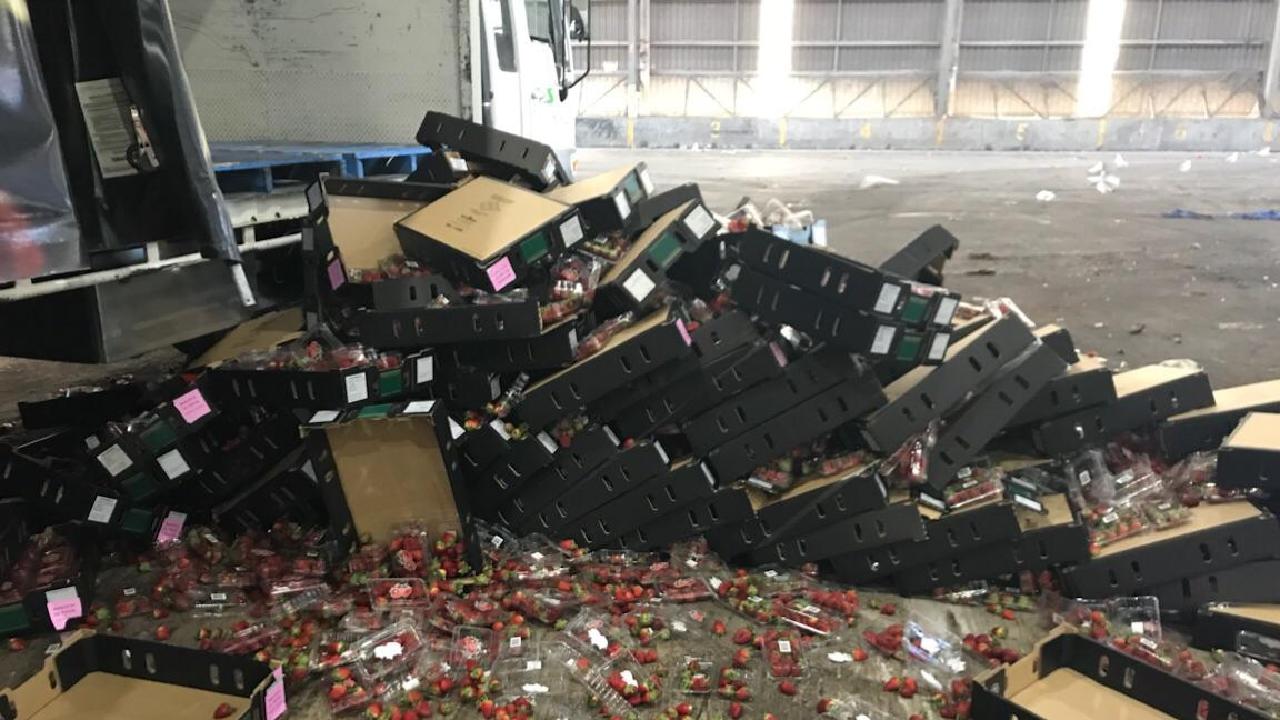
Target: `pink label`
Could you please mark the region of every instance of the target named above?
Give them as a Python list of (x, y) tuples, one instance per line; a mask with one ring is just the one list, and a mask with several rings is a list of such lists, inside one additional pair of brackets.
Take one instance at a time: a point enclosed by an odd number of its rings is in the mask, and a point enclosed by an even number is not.
[(210, 413), (211, 409), (200, 390), (196, 388), (175, 399), (172, 404), (186, 423), (192, 424)]
[(692, 345), (692, 338), (683, 320), (677, 319), (676, 325), (684, 342), (688, 345)]
[(509, 258), (505, 257), (488, 268), (486, 271), (492, 287), (495, 292), (500, 291), (516, 279), (515, 273), (513, 269)]
[(788, 361), (784, 352), (781, 348), (778, 343), (770, 343), (771, 350), (779, 367), (787, 367)]
[(276, 668), (271, 675), (275, 680), (268, 689), (265, 696), (266, 720), (278, 720), (287, 710), (285, 695), (283, 673), (281, 668)]
[(46, 593), (48, 614), (52, 625), (58, 631), (65, 629), (69, 621), (83, 616), (82, 604), (75, 587), (70, 587)]
[(180, 537), (186, 518), (186, 514), (177, 512), (169, 512), (165, 519), (163, 520), (158, 532), (156, 540), (157, 545), (163, 545), (177, 541)]
[(342, 286), (346, 280), (344, 269), (340, 258), (335, 258), (329, 265), (327, 270), (328, 278), (332, 290), (335, 290)]

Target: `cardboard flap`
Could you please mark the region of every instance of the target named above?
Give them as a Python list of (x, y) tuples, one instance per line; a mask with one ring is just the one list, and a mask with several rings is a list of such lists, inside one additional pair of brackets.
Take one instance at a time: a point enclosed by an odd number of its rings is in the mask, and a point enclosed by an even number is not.
[(1245, 449), (1271, 451), (1280, 451), (1280, 414), (1254, 412), (1248, 414), (1222, 444), (1223, 449)]
[(340, 251), (344, 265), (350, 270), (376, 270), (383, 259), (402, 254), (402, 248), (394, 229), (396, 222), (424, 207), (424, 203), (417, 201), (331, 195), (327, 199), (329, 211), (328, 223), (333, 243)]
[(1123, 372), (1116, 373), (1114, 377), (1115, 388), (1119, 397), (1135, 394), (1164, 384), (1195, 375), (1202, 374), (1201, 370), (1182, 368), (1175, 368), (1156, 365), (1150, 365)]
[(302, 337), (304, 333), (302, 329), (303, 323), (302, 310), (298, 308), (289, 308), (284, 310), (268, 313), (240, 324), (234, 328), (213, 346), (188, 366), (192, 368), (202, 368), (239, 357), (251, 351), (269, 350)]
[(1249, 502), (1238, 503), (1204, 504), (1190, 510), (1190, 522), (1165, 530), (1145, 533), (1118, 541), (1103, 548), (1095, 557), (1101, 558), (1125, 552), (1149, 545), (1174, 539), (1190, 534), (1214, 528), (1226, 524), (1261, 517), (1262, 513)]
[(501, 254), (513, 244), (564, 213), (567, 205), (522, 188), (485, 177), (477, 177), (444, 197), (400, 220), (401, 226), (436, 242), (444, 244), (481, 262), (486, 262)]
[(623, 166), (600, 173), (589, 178), (577, 180), (571, 184), (559, 186), (543, 193), (545, 196), (565, 204), (575, 204), (594, 199), (610, 193), (632, 172), (636, 169), (635, 166)]
[(655, 241), (671, 228), (671, 227), (694, 202), (690, 202), (682, 205), (666, 213), (641, 233), (626, 251), (604, 276), (601, 280), (602, 285), (612, 284), (618, 281), (623, 273), (629, 271), (637, 260), (653, 245)]

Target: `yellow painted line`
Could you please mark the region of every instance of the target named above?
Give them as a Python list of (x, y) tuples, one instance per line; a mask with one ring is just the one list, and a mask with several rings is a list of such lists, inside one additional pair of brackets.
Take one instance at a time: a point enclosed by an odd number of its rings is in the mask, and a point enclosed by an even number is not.
[(1265, 143), (1271, 143), (1274, 138), (1274, 122), (1267, 122), (1264, 131), (1263, 138)]
[(1105, 142), (1108, 120), (1105, 118), (1098, 120), (1096, 144), (1097, 149), (1101, 149)]
[(942, 146), (944, 141), (946, 118), (942, 117), (936, 122), (935, 129), (935, 144), (938, 146)]
[(869, 139), (872, 137), (872, 133), (873, 129), (871, 123), (864, 122), (860, 128), (859, 134), (862, 139)]
[(778, 145), (781, 149), (786, 147), (788, 127), (788, 122), (786, 117), (780, 117), (778, 124), (779, 134)]
[(627, 148), (634, 148), (635, 122), (634, 117), (627, 117), (627, 126), (626, 130), (627, 144)]

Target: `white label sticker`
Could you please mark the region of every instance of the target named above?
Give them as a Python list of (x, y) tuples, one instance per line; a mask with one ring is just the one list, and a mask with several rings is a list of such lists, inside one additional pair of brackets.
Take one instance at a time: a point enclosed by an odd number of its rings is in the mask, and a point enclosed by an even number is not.
[(695, 238), (702, 239), (711, 231), (715, 223), (714, 219), (708, 210), (703, 205), (698, 205), (685, 217), (684, 223)]
[(888, 353), (896, 334), (896, 330), (893, 326), (882, 325), (877, 331), (870, 350), (872, 354), (882, 355)]
[(669, 456), (660, 442), (654, 441), (652, 444), (659, 455), (662, 463), (665, 464), (669, 463)]
[(434, 360), (433, 356), (426, 356), (415, 359), (415, 383), (421, 384), (433, 381), (434, 376)]
[(496, 400), (501, 393), (501, 383), (500, 378), (496, 375), (490, 376), (490, 400)]
[(636, 302), (642, 302), (657, 286), (642, 269), (637, 269), (623, 282), (623, 286)]
[(412, 401), (407, 403), (403, 411), (404, 414), (427, 414), (431, 413), (434, 407), (435, 401)]
[(620, 674), (621, 678), (626, 685), (639, 685), (635, 678), (633, 674), (630, 670), (623, 670)]
[(951, 337), (949, 333), (939, 333), (934, 336), (928, 355), (928, 358), (933, 361), (941, 360), (945, 356)]
[(520, 649), (522, 645), (522, 641), (521, 637), (517, 636), (510, 637), (509, 646), (512, 649)]
[(647, 168), (642, 168), (639, 172), (640, 183), (646, 194), (652, 194), (654, 190), (654, 186)]
[(608, 648), (608, 641), (595, 627), (588, 630), (588, 639), (591, 645), (599, 649), (604, 650)]
[(377, 659), (384, 660), (393, 660), (404, 654), (404, 646), (398, 641), (390, 641), (374, 648), (373, 654)]
[(94, 501), (87, 519), (90, 521), (104, 524), (110, 521), (118, 501), (112, 498), (98, 496)]
[(301, 467), (301, 472), (307, 476), (313, 483), (318, 481), (315, 471), (313, 462), (311, 460), (307, 460)]
[(837, 651), (828, 653), (827, 657), (830, 662), (837, 663), (847, 663), (852, 662), (853, 659), (851, 654)]
[(320, 411), (313, 414), (309, 421), (310, 424), (323, 424), (335, 421), (339, 417), (340, 413), (338, 411), (328, 410)]
[(128, 588), (122, 589), (122, 594), (127, 597), (131, 597), (137, 595), (137, 589), (132, 587)]
[(676, 620), (672, 622), (672, 629), (676, 632), (680, 633), (684, 633), (688, 631), (687, 625), (680, 620)]
[(1035, 511), (1039, 512), (1043, 510), (1043, 505), (1020, 494), (1014, 493), (1012, 496), (1015, 502)]
[(540, 660), (531, 660), (526, 662), (526, 671), (538, 671), (542, 669), (542, 664)]
[(778, 572), (775, 570), (769, 570), (764, 572), (764, 577), (772, 579), (778, 577)]
[(631, 212), (630, 204), (624, 192), (618, 191), (613, 197), (619, 216), (622, 220), (626, 220), (629, 216)]
[(496, 535), (491, 538), (490, 542), (495, 548), (499, 548), (503, 545), (504, 541), (502, 537)]
[(95, 436), (91, 435), (86, 438), (85, 441), (86, 448), (90, 451), (97, 449), (101, 443), (99, 439)]
[(510, 435), (505, 426), (505, 423), (499, 419), (495, 419), (490, 422), (490, 427), (505, 441), (510, 440)]
[(779, 652), (786, 654), (792, 653), (791, 643), (787, 640), (778, 640), (777, 645)]
[(529, 554), (531, 558), (536, 561), (540, 561), (545, 557), (541, 552), (535, 551)]
[(368, 398), (368, 381), (366, 375), (362, 372), (356, 372), (345, 377), (347, 403), (354, 403), (363, 401)]
[(538, 432), (537, 438), (547, 452), (553, 454), (559, 449), (555, 441), (545, 432)]
[(565, 247), (572, 247), (584, 238), (584, 230), (580, 218), (575, 215), (570, 218), (560, 225), (561, 236)]
[(549, 688), (547, 686), (535, 683), (523, 684), (521, 688), (524, 692), (531, 694), (543, 694), (549, 692)]
[(934, 323), (938, 325), (950, 325), (955, 312), (958, 308), (959, 300), (953, 297), (945, 297), (939, 303), (934, 319)]
[(811, 243), (816, 246), (822, 247), (826, 247), (828, 244), (827, 225), (825, 220), (819, 220), (812, 226), (811, 235)]
[(1141, 621), (1132, 621), (1130, 624), (1131, 628), (1131, 632), (1137, 634), (1142, 634), (1145, 629), (1144, 623)]
[(90, 139), (98, 164), (101, 176), (107, 179), (137, 175), (140, 171), (130, 163), (128, 157), (129, 149), (136, 144), (129, 111), (130, 101), (127, 91), (118, 77), (97, 80), (77, 82), (76, 89)]
[(158, 462), (161, 468), (169, 479), (174, 480), (180, 477), (190, 471), (190, 467), (177, 448), (163, 454), (158, 457)]
[(1078, 479), (1081, 485), (1088, 485), (1091, 481), (1091, 477), (1089, 471), (1083, 469), (1078, 475)]
[(211, 601), (218, 602), (226, 602), (228, 599), (228, 594), (224, 592), (211, 592), (210, 597)]
[(896, 306), (898, 299), (901, 294), (902, 290), (901, 286), (894, 283), (883, 283), (876, 302), (873, 309), (876, 312), (887, 314), (891, 313)]
[(124, 450), (118, 445), (113, 445), (98, 455), (97, 458), (99, 462), (113, 478), (117, 476), (132, 465), (132, 461)]
[(939, 642), (934, 638), (926, 636), (921, 638), (920, 646), (924, 651), (930, 655), (938, 653), (941, 648)]
[(571, 353), (576, 353), (579, 343), (578, 333), (576, 328), (572, 328), (569, 333), (569, 344)]
[(712, 577), (709, 582), (713, 590), (718, 590), (722, 584), (722, 581), (718, 578)]
[(467, 163), (463, 158), (451, 156), (448, 159), (449, 165), (452, 171), (460, 174), (469, 172), (469, 168)]
[(1118, 522), (1119, 518), (1118, 514), (1114, 510), (1104, 515), (1101, 519), (1103, 523), (1110, 524)]

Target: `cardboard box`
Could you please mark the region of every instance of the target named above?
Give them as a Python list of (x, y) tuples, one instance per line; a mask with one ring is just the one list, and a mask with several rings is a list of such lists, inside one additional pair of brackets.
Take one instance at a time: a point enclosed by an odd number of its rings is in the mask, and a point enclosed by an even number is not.
[(493, 174), (497, 177), (518, 179), (537, 190), (545, 190), (570, 181), (569, 173), (565, 170), (551, 147), (520, 136), (491, 128), (437, 111), (427, 112), (415, 137), (419, 143), (437, 150), (446, 149), (456, 152), (476, 171)]
[(857, 418), (884, 404), (884, 395), (870, 368), (860, 365), (850, 378), (754, 427), (707, 454), (706, 459), (719, 481), (726, 484), (745, 475), (757, 467), (786, 454), (794, 448)]
[(763, 383), (727, 400), (683, 423), (682, 430), (694, 454), (701, 456), (741, 435), (751, 428), (775, 417), (798, 404), (834, 386), (843, 379), (857, 373), (857, 362), (849, 354), (836, 350), (820, 349), (797, 358), (786, 367), (778, 378)]
[(1241, 603), (1213, 603), (1201, 607), (1195, 616), (1191, 641), (1192, 646), (1203, 649), (1223, 649), (1229, 651), (1235, 651), (1240, 632), (1249, 632), (1280, 642), (1280, 605), (1273, 602), (1259, 603), (1245, 602)]
[(567, 489), (618, 453), (619, 440), (607, 426), (593, 425), (575, 434), (568, 447), (557, 452), (551, 464), (523, 483), (493, 499), (485, 498), (486, 507), (498, 507), (494, 514), (508, 528), (520, 528), (533, 521), (537, 514)]
[(576, 206), (592, 235), (604, 235), (619, 231), (624, 232), (641, 227), (634, 224), (635, 206), (646, 200), (654, 188), (647, 167), (643, 162), (632, 166), (618, 167), (588, 178), (577, 180), (571, 184), (558, 186), (544, 193), (549, 197), (564, 204)]
[(537, 514), (534, 530), (552, 536), (563, 536), (562, 529), (585, 517), (594, 516), (597, 508), (650, 480), (670, 473), (670, 458), (660, 442), (645, 440), (621, 451), (613, 458), (591, 472), (579, 482), (570, 488)]
[(407, 376), (404, 366), (382, 370), (372, 367), (355, 367), (343, 370), (316, 371), (275, 369), (250, 369), (219, 365), (206, 372), (212, 395), (225, 404), (258, 405), (277, 408), (318, 410), (335, 409), (374, 402), (387, 402), (419, 390), (411, 376)]
[(1178, 459), (1197, 451), (1206, 451), (1216, 449), (1222, 441), (1249, 412), (1280, 413), (1280, 379), (1256, 383), (1213, 391), (1211, 406), (1180, 413), (1166, 419), (1157, 430), (1156, 438), (1165, 457), (1171, 459)]
[(514, 416), (532, 430), (542, 429), (560, 419), (580, 412), (589, 404), (611, 391), (624, 386), (653, 371), (667, 362), (681, 358), (691, 353), (692, 340), (680, 314), (672, 308), (664, 308), (641, 319), (612, 337), (598, 353), (529, 386), (514, 408)]
[(1141, 593), (1157, 597), (1162, 616), (1187, 622), (1194, 618), (1197, 609), (1211, 603), (1269, 603), (1280, 602), (1280, 560), (1263, 560), (1218, 571), (1186, 577), (1178, 580), (1145, 589)]
[(273, 675), (270, 666), (246, 656), (235, 656), (163, 643), (80, 631), (63, 640), (62, 647), (54, 652), (35, 675), (17, 687), (0, 691), (0, 716), (8, 720), (59, 720), (65, 718), (94, 718), (98, 720), (169, 720), (182, 717), (207, 718), (224, 702), (232, 708), (231, 720), (264, 720), (282, 715), (285, 704), (283, 680)]
[(678, 540), (704, 534), (723, 525), (739, 522), (751, 513), (751, 505), (745, 491), (737, 488), (721, 489), (708, 497), (696, 500), (673, 511), (622, 536), (617, 543), (618, 547), (639, 551), (663, 548)]
[(473, 495), (480, 498), (476, 504), (478, 510), (494, 509), (520, 489), (525, 482), (545, 467), (551, 464), (561, 448), (547, 433), (541, 432), (512, 443), (511, 450), (478, 472), (469, 473)]
[(1032, 334), (1016, 317), (1006, 316), (958, 342), (949, 349), (943, 364), (935, 368), (916, 368), (884, 388), (889, 403), (861, 421), (864, 438), (872, 449), (884, 453), (892, 452), (914, 435), (925, 429), (931, 421), (950, 411), (969, 393), (990, 381), (1008, 361), (1016, 357), (1034, 341)]
[(1220, 487), (1231, 488), (1258, 488), (1273, 491), (1280, 480), (1280, 414), (1250, 412), (1222, 443), (1218, 456), (1218, 462), (1215, 480)]
[(900, 503), (834, 522), (814, 531), (795, 535), (791, 538), (759, 546), (749, 554), (750, 561), (756, 564), (775, 563), (790, 567), (831, 558), (837, 555), (912, 540), (923, 539), (925, 529), (922, 520), (913, 503)]
[(142, 382), (130, 380), (118, 382), (107, 382), (103, 386), (85, 391), (63, 391), (57, 396), (42, 400), (21, 402), (17, 403), (22, 426), (28, 430), (68, 426), (97, 427), (109, 421), (122, 419), (140, 412), (146, 388)]
[(472, 522), (470, 498), (457, 457), (457, 440), (462, 433), (446, 414), (443, 404), (432, 401), (417, 401), (395, 406), (373, 406), (336, 416), (332, 413), (316, 413), (303, 429), (304, 442), (329, 515), (330, 533), (344, 551), (365, 537), (381, 543), (389, 540), (399, 525), (410, 522), (424, 523), (434, 537), (446, 530), (456, 530), (465, 542), (472, 567), (482, 567)]
[(739, 306), (770, 322), (790, 325), (820, 341), (826, 341), (836, 347), (868, 355), (874, 359), (898, 358), (900, 351), (906, 354), (901, 360), (914, 362), (923, 352), (928, 360), (940, 360), (945, 352), (949, 334), (938, 347), (925, 347), (925, 337), (917, 332), (907, 338), (898, 322), (879, 319), (861, 311), (841, 306), (827, 299), (751, 269), (743, 263), (729, 265), (726, 274), (732, 296)]
[(1064, 589), (1075, 597), (1111, 597), (1131, 594), (1140, 589), (1153, 587), (1191, 576), (1224, 570), (1251, 562), (1280, 557), (1280, 525), (1270, 513), (1262, 512), (1247, 503), (1226, 503), (1192, 508), (1190, 522), (1163, 531), (1151, 532), (1121, 540), (1105, 547), (1087, 563), (1065, 570), (1062, 575)]
[(478, 177), (464, 184), (444, 197), (401, 219), (394, 226), (406, 255), (457, 281), (491, 292), (498, 292), (520, 283), (534, 267), (554, 261), (563, 251), (571, 248), (585, 237), (585, 229), (576, 209), (524, 189), (485, 177)]
[(716, 490), (710, 471), (701, 463), (690, 460), (683, 460), (672, 466), (669, 471), (660, 473), (629, 491), (600, 506), (585, 516), (565, 525), (554, 537), (572, 539), (585, 547), (602, 547), (610, 545), (622, 536), (696, 501), (709, 498)]
[(1199, 370), (1151, 365), (1115, 374), (1113, 378), (1117, 395), (1115, 403), (1069, 414), (1042, 424), (1034, 430), (1033, 437), (1038, 448), (1043, 452), (1054, 455), (1065, 454), (1094, 445), (1102, 444), (1118, 433), (1151, 425), (1179, 413), (1208, 406), (1213, 402), (1212, 389), (1206, 375)]
[(1263, 720), (1263, 714), (1228, 700), (1129, 654), (1070, 632), (1061, 632), (1040, 643), (1026, 656), (1012, 664), (992, 671), (974, 683), (970, 717), (986, 720), (1090, 720), (1105, 718), (1145, 720), (1204, 718), (1208, 720)]
[(800, 245), (760, 230), (751, 229), (735, 237), (739, 259), (755, 270), (788, 283), (840, 306), (899, 321), (913, 327), (949, 328), (959, 303), (959, 295), (937, 288), (929, 288), (917, 293), (911, 283), (856, 261), (812, 245)]
[(1100, 359), (1085, 357), (1068, 367), (1065, 373), (1053, 379), (1034, 396), (1017, 414), (1008, 426), (1015, 427), (1043, 421), (1085, 408), (1109, 404), (1117, 399), (1112, 373)]
[(669, 211), (643, 230), (625, 252), (602, 277), (595, 301), (603, 305), (605, 315), (613, 315), (628, 310), (636, 310), (653, 307), (663, 296), (661, 290), (667, 286), (667, 271), (683, 255), (696, 249), (705, 241), (714, 237), (720, 225), (705, 206), (695, 200)]
[(276, 521), (284, 519), (294, 521), (305, 527), (318, 527), (327, 522), (327, 512), (324, 500), (320, 493), (313, 465), (309, 463), (303, 448), (298, 447), (234, 496), (212, 510), (213, 519), (219, 526), (236, 533), (261, 532), (269, 530)]
[(280, 412), (267, 415), (254, 425), (254, 431), (233, 447), (220, 446), (213, 460), (198, 468), (192, 477), (184, 481), (173, 501), (174, 506), (184, 510), (203, 510), (230, 497), (246, 485), (258, 479), (268, 470), (300, 445), (297, 419), (290, 412)]
[[(1034, 512), (1022, 506), (1014, 506), (1022, 534), (994, 544), (986, 544), (933, 561), (918, 565), (898, 567), (894, 574), (895, 584), (900, 592), (912, 594), (925, 593), (939, 587), (951, 587), (977, 580), (983, 580), (1015, 575), (1025, 571), (1036, 573), (1045, 570), (1088, 561), (1090, 556), (1088, 531), (1075, 517), (1065, 495), (1041, 496), (1044, 513)], [(866, 566), (865, 570), (846, 563), (837, 569), (842, 580), (848, 582), (866, 572), (877, 573), (881, 567), (870, 565), (879, 559), (869, 553), (862, 558)]]
[(927, 484), (935, 493), (940, 493), (962, 468), (981, 453), (988, 443), (1000, 433), (1023, 406), (1053, 378), (1065, 369), (1066, 363), (1048, 346), (1037, 343), (1009, 363), (986, 389), (969, 402), (955, 415), (949, 418), (930, 452), (927, 470)]
[(456, 366), (467, 366), (490, 372), (509, 373), (559, 369), (574, 362), (580, 339), (587, 336), (592, 328), (592, 323), (588, 313), (582, 313), (543, 327), (538, 335), (527, 339), (473, 342), (435, 349), (438, 353), (450, 363)]
[(439, 393), (442, 398), (448, 401), (451, 409), (483, 411), (487, 405), (500, 397), (503, 389), (502, 378), (497, 374), (485, 369), (461, 366), (448, 366), (441, 363), (437, 368), (440, 378), (437, 382), (437, 386), (443, 386)]
[(685, 206), (692, 201), (704, 205), (699, 186), (695, 183), (687, 183), (670, 188), (659, 193), (654, 193), (651, 181), (644, 182), (650, 177), (646, 168), (641, 175), (642, 184), (646, 190), (647, 197), (637, 202), (632, 202), (634, 213), (629, 229), (634, 233), (649, 227), (664, 215), (677, 208)]
[(901, 277), (935, 285), (941, 285), (943, 281), (943, 268), (945, 263), (959, 246), (959, 241), (948, 231), (940, 225), (935, 225), (925, 231), (880, 265), (880, 269)]
[[(303, 247), (304, 252), (324, 252), (327, 245), (332, 245), (340, 259), (339, 270), (376, 271), (385, 259), (402, 254), (401, 244), (394, 230), (394, 224), (401, 219), (442, 198), (457, 188), (451, 184), (413, 183), (372, 179), (326, 177), (321, 183), (322, 193), (309, 188), (308, 197), (316, 227), (314, 248)], [(332, 258), (321, 267), (324, 289), (335, 293), (347, 282), (345, 271), (331, 276)]]
[(1049, 324), (1036, 329), (1033, 333), (1037, 339), (1054, 349), (1065, 362), (1072, 364), (1079, 363), (1081, 359), (1076, 350), (1073, 339), (1068, 330), (1055, 324)]
[(709, 535), (708, 540), (717, 553), (728, 559), (736, 558), (764, 543), (784, 540), (797, 534), (812, 531), (824, 524), (885, 508), (888, 501), (885, 487), (873, 468), (857, 467), (831, 475), (805, 480), (779, 496), (769, 496), (759, 491), (748, 490), (754, 512), (740, 524), (721, 528)]
[(699, 371), (676, 382), (621, 411), (611, 422), (623, 437), (643, 437), (651, 434), (662, 426), (679, 422), (705, 411), (759, 384), (779, 376), (788, 364), (787, 357), (778, 343), (760, 340), (749, 346), (741, 348), (733, 354), (702, 366)]
[[(0, 637), (76, 629), (80, 625), (94, 599), (99, 562), (98, 539), (93, 531), (79, 523), (68, 523), (55, 526), (51, 530), (73, 547), (76, 557), (76, 571), (71, 575), (41, 586), (26, 588), (20, 601), (0, 606)], [(16, 547), (14, 558), (32, 538), (27, 535)], [(0, 567), (0, 577), (7, 581), (10, 567)]]
[(860, 584), (887, 577), (902, 569), (943, 561), (954, 556), (966, 554), (978, 548), (1007, 541), (1020, 535), (1021, 531), (1012, 503), (996, 502), (943, 515), (928, 507), (917, 508), (925, 519), (923, 540), (895, 544), (858, 552), (841, 554), (831, 558), (832, 565), (842, 582)]
[(534, 297), (522, 300), (484, 304), (465, 304), (392, 310), (355, 310), (350, 323), (351, 336), (366, 345), (384, 350), (415, 349), (441, 344), (468, 343), (489, 340), (534, 339), (543, 332), (538, 302)]

